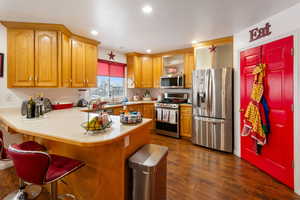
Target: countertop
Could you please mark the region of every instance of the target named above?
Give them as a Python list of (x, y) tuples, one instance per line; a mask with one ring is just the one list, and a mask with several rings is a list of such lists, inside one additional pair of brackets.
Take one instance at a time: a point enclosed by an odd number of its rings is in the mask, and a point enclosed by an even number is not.
[[(126, 102), (126, 105), (131, 105), (146, 104), (153, 104), (157, 102), (158, 101), (129, 101), (131, 102)], [(124, 105), (122, 104), (113, 104), (111, 105), (108, 104), (104, 105), (104, 108), (110, 109), (109, 108), (121, 107)]]
[(20, 112), (20, 108), (4, 108), (0, 110), (0, 124), (8, 127), (14, 131), (18, 133), (28, 135), (40, 137), (46, 139), (72, 144), (80, 146), (93, 146), (105, 144), (114, 142), (125, 137), (125, 136), (130, 134), (130, 132), (152, 121), (152, 119), (148, 119), (144, 118), (142, 123), (135, 125), (124, 125), (120, 123), (119, 116), (110, 116), (113, 122), (112, 127), (108, 129), (101, 133), (94, 135), (84, 134), (86, 133), (85, 129), (81, 127), (82, 123), (87, 121), (87, 113), (80, 111), (80, 108), (76, 108), (61, 110), (57, 110), (46, 114), (44, 118), (40, 119), (27, 119), (21, 116)]

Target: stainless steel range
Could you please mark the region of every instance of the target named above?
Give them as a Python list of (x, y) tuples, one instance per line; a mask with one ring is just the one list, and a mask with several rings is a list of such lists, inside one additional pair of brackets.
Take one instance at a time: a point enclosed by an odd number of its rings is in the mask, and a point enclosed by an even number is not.
[(156, 133), (172, 137), (179, 138), (180, 138), (180, 103), (186, 103), (188, 98), (188, 94), (184, 93), (165, 93), (164, 95), (164, 99), (161, 101), (155, 104), (156, 118)]

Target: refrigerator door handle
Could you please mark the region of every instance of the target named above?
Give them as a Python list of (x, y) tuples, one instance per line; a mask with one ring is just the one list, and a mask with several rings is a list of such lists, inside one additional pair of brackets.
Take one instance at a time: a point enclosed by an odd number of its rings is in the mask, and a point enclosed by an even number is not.
[(196, 116), (195, 118), (194, 116), (195, 120), (197, 120), (211, 123), (223, 123), (226, 121), (223, 119), (218, 119), (212, 118), (200, 117)]

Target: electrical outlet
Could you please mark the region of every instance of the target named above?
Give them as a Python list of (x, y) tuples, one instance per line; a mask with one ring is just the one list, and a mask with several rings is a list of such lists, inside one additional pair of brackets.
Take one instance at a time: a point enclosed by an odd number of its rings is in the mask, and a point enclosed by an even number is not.
[(124, 139), (124, 146), (125, 148), (129, 146), (130, 144), (130, 136), (126, 136)]

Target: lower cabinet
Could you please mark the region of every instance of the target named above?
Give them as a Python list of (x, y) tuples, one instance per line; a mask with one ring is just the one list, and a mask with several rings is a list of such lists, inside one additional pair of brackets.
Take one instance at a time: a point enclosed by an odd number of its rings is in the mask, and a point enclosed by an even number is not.
[(180, 109), (180, 136), (188, 138), (191, 138), (192, 136), (192, 107), (189, 105), (185, 106), (184, 104)]

